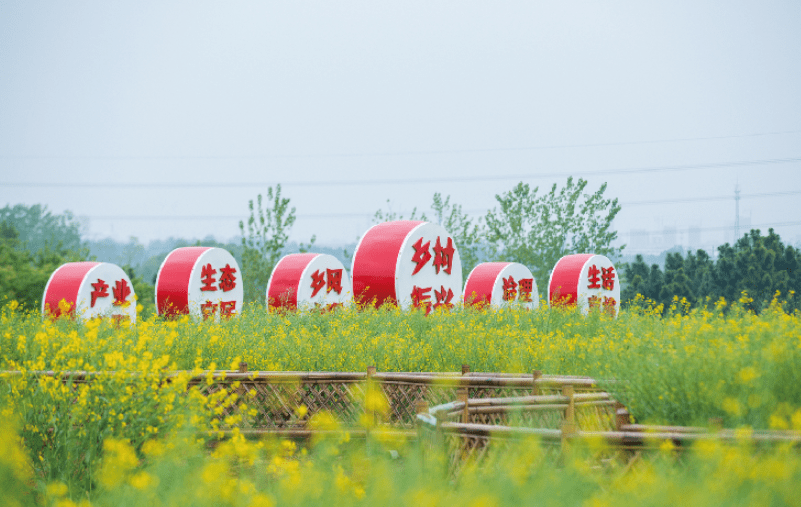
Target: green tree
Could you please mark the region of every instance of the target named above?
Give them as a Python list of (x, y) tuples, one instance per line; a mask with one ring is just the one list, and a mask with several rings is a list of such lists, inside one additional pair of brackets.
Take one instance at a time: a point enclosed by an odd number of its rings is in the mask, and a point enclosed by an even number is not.
[(137, 304), (142, 306), (142, 311), (138, 313), (138, 319), (147, 319), (156, 312), (155, 303), (155, 285), (150, 283), (137, 273), (134, 268), (125, 264), (122, 268), (126, 273), (130, 279), (137, 298)]
[(8, 205), (0, 210), (0, 222), (6, 222), (18, 232), (19, 247), (26, 249), (32, 254), (45, 248), (53, 250), (73, 251), (77, 252), (83, 249), (80, 230), (81, 226), (69, 210), (59, 215), (55, 215), (46, 209), (48, 207), (37, 204), (30, 206), (18, 204), (12, 207)]
[(377, 224), (387, 222), (401, 220), (412, 220), (427, 221), (428, 219), (423, 211), (419, 216), (417, 213), (417, 207), (413, 208), (409, 218), (404, 218), (402, 213), (396, 212), (392, 210), (392, 202), (387, 198), (387, 212), (381, 209), (377, 210), (372, 219), (373, 224)]
[(14, 226), (7, 221), (1, 221), (0, 226), (0, 300), (15, 300), (25, 308), (31, 310), (38, 309), (43, 296), (45, 287), (50, 276), (62, 263), (86, 260), (86, 252), (82, 251), (77, 252), (71, 251), (59, 246), (52, 248), (48, 245), (32, 253), (26, 249), (19, 239), (19, 233)]
[[(244, 284), (244, 299), (246, 303), (265, 300), (266, 288), (272, 271), (282, 256), (289, 236), (289, 232), (296, 219), (295, 207), (289, 207), (290, 199), (281, 197), (281, 185), (277, 184), (275, 190), (269, 186), (267, 193), (267, 208), (263, 206), (262, 194), (258, 194), (255, 207), (253, 200), (249, 201), (250, 217), (246, 224), (241, 220), (239, 225), (242, 236), (242, 279)], [(301, 244), (300, 251), (308, 251), (317, 239), (313, 236), (308, 244)]]
[(480, 262), (482, 249), (482, 245), (480, 241), (482, 237), (482, 224), (480, 218), (474, 222), (463, 210), (461, 205), (450, 202), (450, 195), (443, 200), (441, 193), (434, 193), (432, 207), (436, 222), (447, 230), (453, 237), (461, 259), (463, 280), (465, 280), (472, 269)]
[[(744, 290), (753, 301), (746, 306), (757, 312), (761, 311), (778, 290), (785, 297), (789, 297), (791, 291), (798, 292), (801, 288), (801, 252), (792, 246), (783, 244), (778, 234), (770, 228), (767, 236), (762, 236), (757, 228), (746, 234), (732, 246), (727, 243), (718, 248), (718, 256), (712, 275), (717, 297), (723, 297), (729, 302), (739, 300)], [(795, 300), (789, 302), (792, 309), (799, 308), (799, 303)]]
[(617, 237), (617, 232), (611, 229), (612, 222), (621, 208), (616, 198), (612, 200), (605, 198), (606, 182), (593, 194), (583, 194), (588, 182), (580, 178), (575, 182), (571, 176), (560, 190), (555, 183), (548, 193), (538, 196), (538, 187), (531, 189), (528, 184), (520, 183), (510, 191), (496, 196), (500, 209), (490, 210), (485, 217), (486, 239), (489, 249), (489, 256), (492, 260), (519, 262), (530, 268), (536, 279), (540, 293), (545, 293), (549, 272), (562, 256), (575, 253), (593, 253), (614, 257), (622, 251), (625, 245), (617, 247), (611, 245)]
[(680, 253), (676, 252), (667, 255), (665, 263), (665, 273), (664, 282), (659, 292), (659, 300), (665, 304), (665, 308), (669, 307), (674, 296), (680, 299), (685, 299), (691, 304), (695, 301), (696, 295), (693, 289), (695, 285), (685, 271), (684, 259)]
[(744, 291), (750, 300), (745, 303), (746, 307), (756, 312), (762, 311), (778, 291), (787, 302), (785, 309), (791, 311), (801, 307), (798, 300), (793, 294), (801, 291), (801, 252), (792, 246), (783, 244), (779, 236), (770, 228), (768, 236), (762, 236), (759, 230), (752, 230), (737, 241), (733, 246), (728, 243), (718, 247), (718, 258), (715, 262), (705, 251), (688, 252), (685, 259), (680, 253), (670, 253), (666, 256), (664, 275), (656, 264), (649, 271), (641, 256), (637, 255), (635, 263), (621, 265), (626, 286), (622, 292), (621, 299), (625, 302), (632, 301), (639, 294), (669, 307), (674, 296), (687, 298), (691, 305), (699, 306), (715, 302), (722, 297), (729, 303), (740, 300)]
[(621, 303), (629, 303), (635, 299), (637, 295), (641, 295), (646, 298), (658, 303), (660, 302), (660, 291), (664, 283), (664, 275), (658, 264), (654, 264), (649, 267), (645, 262), (642, 255), (637, 254), (633, 263), (625, 263), (619, 266), (619, 270), (622, 274), (622, 278), (625, 283), (621, 293)]

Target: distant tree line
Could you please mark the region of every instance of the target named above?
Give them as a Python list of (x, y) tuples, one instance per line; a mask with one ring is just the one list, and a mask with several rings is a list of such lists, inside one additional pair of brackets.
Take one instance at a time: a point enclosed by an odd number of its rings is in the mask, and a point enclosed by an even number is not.
[[(227, 248), (239, 262), (245, 287), (245, 302), (262, 304), (270, 274), (283, 254), (312, 250), (335, 255), (348, 264), (352, 253), (315, 245), (314, 235), (306, 245), (287, 242), (297, 213), (278, 185), (249, 202), (249, 218), (240, 222), (241, 242), (222, 244), (210, 237), (200, 242), (173, 238), (144, 246), (134, 237), (127, 243), (82, 241), (79, 222), (68, 212), (56, 216), (40, 205), (0, 208), (0, 299), (14, 299), (31, 309), (37, 308), (50, 274), (65, 261), (94, 260), (93, 254), (128, 271), (145, 317), (154, 311), (153, 297), (156, 273), (165, 256), (175, 247), (197, 245)], [(593, 192), (586, 192), (587, 180), (569, 178), (561, 189), (556, 183), (544, 194), (522, 182), (494, 197), (498, 205), (479, 218), (471, 218), (460, 205), (436, 192), (433, 196), (430, 221), (437, 222), (452, 234), (462, 260), (463, 280), (480, 261), (511, 261), (526, 265), (535, 276), (540, 295), (545, 297), (551, 269), (562, 256), (575, 253), (597, 253), (617, 260), (625, 246), (613, 246), (618, 234), (610, 226), (621, 208), (616, 199), (605, 198), (606, 183)], [(788, 311), (800, 308), (792, 292), (801, 290), (801, 255), (798, 249), (782, 243), (772, 229), (765, 238), (755, 229), (732, 245), (719, 246), (716, 261), (703, 251), (667, 254), (664, 271), (658, 264), (648, 266), (639, 254), (633, 263), (619, 265), (623, 303), (631, 303), (639, 294), (668, 309), (675, 296), (691, 305), (703, 305), (724, 298), (728, 302), (739, 300), (745, 290), (748, 295), (747, 307), (759, 313), (778, 290), (787, 301)], [(404, 219), (403, 214), (378, 209), (373, 218), (374, 223)], [(430, 220), (415, 209), (407, 219)]]
[(785, 308), (789, 312), (801, 308), (796, 294), (801, 291), (801, 252), (792, 246), (784, 244), (773, 229), (769, 229), (767, 236), (762, 236), (759, 230), (752, 230), (736, 241), (733, 246), (727, 243), (719, 247), (717, 259), (713, 260), (706, 251), (688, 252), (685, 258), (679, 253), (667, 253), (664, 271), (656, 264), (649, 266), (644, 262), (642, 256), (638, 255), (633, 263), (621, 265), (625, 283), (621, 296), (622, 301), (629, 303), (639, 294), (666, 309), (672, 304), (674, 297), (685, 299), (690, 306), (713, 305), (722, 298), (729, 303), (742, 300), (743, 306), (758, 313), (766, 307), (778, 291), (781, 300), (786, 301)]

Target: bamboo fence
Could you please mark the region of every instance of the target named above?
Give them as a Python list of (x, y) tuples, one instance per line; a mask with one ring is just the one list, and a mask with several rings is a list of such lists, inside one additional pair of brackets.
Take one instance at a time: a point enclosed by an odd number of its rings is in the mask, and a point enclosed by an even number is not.
[[(249, 371), (244, 361), (237, 371), (205, 371), (190, 377), (187, 387), (208, 395), (221, 392), (234, 393), (256, 411), (254, 415), (240, 413), (239, 431), (250, 437), (275, 435), (293, 438), (306, 438), (325, 431), (312, 430), (307, 423), (317, 413), (328, 411), (354, 436), (367, 435), (371, 430), (358, 426), (365, 413), (367, 393), (380, 394), (385, 402), (386, 412), (366, 414), (390, 432), (419, 440), (425, 448), (444, 447), (450, 458), (450, 469), (457, 472), (466, 462), (482, 460), (492, 448), (500, 449), (526, 437), (536, 437), (555, 454), (575, 443), (602, 442), (614, 452), (636, 457), (640, 451), (654, 448), (669, 440), (678, 450), (695, 441), (712, 438), (733, 441), (744, 438), (741, 433), (717, 428), (633, 425), (627, 409), (602, 388), (625, 389), (624, 383), (574, 376), (545, 375), (536, 370), (529, 374), (473, 372), (464, 364), (461, 372), (378, 372), (371, 366), (364, 372), (279, 372)], [(70, 372), (36, 371), (24, 375), (55, 377), (76, 389), (104, 375), (115, 375), (120, 372)], [(801, 444), (801, 433), (786, 431), (753, 431), (748, 438), (754, 442)], [(238, 405), (226, 405), (218, 418), (221, 422), (238, 410)], [(164, 373), (162, 381), (167, 382), (188, 372)], [(0, 372), (0, 377), (24, 374), (20, 372)], [(235, 429), (221, 424), (220, 431), (224, 434)]]

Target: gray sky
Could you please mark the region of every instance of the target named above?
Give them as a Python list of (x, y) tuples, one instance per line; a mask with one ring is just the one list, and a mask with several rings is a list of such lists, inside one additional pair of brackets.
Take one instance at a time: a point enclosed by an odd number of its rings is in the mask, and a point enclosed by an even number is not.
[[(619, 198), (624, 206), (615, 223), (623, 242), (634, 228), (658, 233), (675, 226), (686, 244), (688, 227), (701, 227), (701, 241), (712, 246), (731, 239), (735, 183), (740, 182), (740, 214), (753, 225), (775, 224), (785, 241), (801, 240), (801, 2), (531, 2), (494, 1), (310, 2), (42, 2), (26, 0), (0, 2), (0, 205), (44, 203), (57, 213), (67, 209), (87, 218), (92, 238), (232, 237), (238, 235), (238, 219), (247, 217), (247, 201), (279, 182), (299, 214), (291, 238), (333, 244), (353, 242), (371, 225), (370, 216), (390, 199), (396, 212), (429, 207), (433, 193), (439, 190), (478, 216), (494, 205), (494, 196), (521, 180), (544, 189), (573, 175), (588, 178), (592, 190), (608, 181), (607, 196)], [(730, 199), (648, 204), (629, 203), (721, 197)], [(651, 239), (651, 247), (662, 246), (658, 235)]]

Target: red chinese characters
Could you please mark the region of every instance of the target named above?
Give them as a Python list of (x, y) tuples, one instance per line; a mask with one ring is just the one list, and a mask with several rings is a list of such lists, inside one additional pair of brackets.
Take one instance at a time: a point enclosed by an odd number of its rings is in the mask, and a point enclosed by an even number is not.
[(532, 302), (533, 282), (533, 278), (524, 278), (519, 280), (519, 301), (524, 302)]
[(451, 302), (454, 296), (453, 290), (449, 288), (446, 290), (445, 286), (441, 286), (440, 291), (434, 290), (435, 298), (435, 302), (433, 306), (434, 309), (444, 307), (449, 309), (453, 307), (453, 305)]
[(503, 301), (514, 301), (517, 296), (517, 290), (518, 284), (511, 275), (507, 278), (502, 278), (503, 282)]
[[(588, 288), (601, 289), (613, 292), (615, 284), (615, 274), (613, 265), (607, 268), (603, 267), (599, 270), (597, 266), (594, 264), (588, 268), (588, 279), (589, 283)], [(602, 308), (607, 313), (614, 316), (616, 311), (615, 307), (617, 303), (614, 297), (601, 296), (593, 295), (588, 298), (588, 305), (590, 310)]]
[(588, 305), (590, 311), (602, 309), (606, 313), (614, 317), (616, 313), (616, 308), (617, 302), (614, 297), (598, 296), (594, 295), (588, 298)]
[(236, 312), (236, 300), (232, 301), (221, 301), (217, 304), (208, 300), (203, 304), (201, 306), (201, 312), (204, 320), (214, 317), (218, 309), (220, 317), (232, 317)]
[(232, 268), (229, 263), (220, 269), (220, 274), (219, 281), (214, 277), (218, 271), (212, 267), (212, 263), (207, 263), (201, 270), (201, 281), (203, 285), (200, 288), (201, 291), (217, 291), (218, 289), (224, 292), (228, 292), (232, 290), (236, 287), (236, 268)]
[(200, 289), (202, 291), (217, 291), (217, 287), (215, 286), (216, 280), (214, 276), (217, 272), (210, 263), (209, 263), (202, 267), (201, 272), (201, 280), (203, 284)]
[(112, 290), (114, 298), (113, 306), (121, 306), (125, 305), (127, 301), (127, 297), (131, 294), (131, 289), (127, 281), (123, 279), (115, 282), (115, 286)]
[(446, 247), (441, 247), (440, 237), (437, 237), (436, 243), (434, 248), (435, 256), (433, 264), (438, 275), (441, 268), (446, 273), (450, 275), (452, 270), (453, 256), (455, 252), (455, 248), (453, 246), (452, 238), (448, 237)]
[(201, 310), (204, 320), (211, 318), (216, 314), (217, 309), (218, 305), (207, 300), (204, 304), (201, 305)]
[(423, 244), (423, 238), (419, 238), (417, 242), (412, 245), (415, 251), (412, 257), (412, 262), (416, 263), (412, 276), (418, 273), (432, 257), (429, 251), (430, 241)]
[(223, 292), (227, 292), (233, 290), (236, 286), (236, 278), (235, 274), (237, 270), (229, 265), (231, 264), (226, 264), (226, 266), (220, 269), (219, 287)]
[(520, 302), (532, 302), (533, 282), (533, 278), (522, 278), (517, 281), (516, 282), (511, 274), (509, 277), (502, 277), (503, 285), (503, 293), (502, 297), (503, 301), (509, 302), (517, 300)]
[(601, 288), (600, 281), (600, 276), (599, 278), (600, 270), (594, 264), (589, 267), (588, 274), (588, 282), (589, 280), (588, 288), (593, 289), (597, 289)]
[(443, 307), (449, 309), (454, 307), (452, 302), (454, 295), (453, 290), (445, 287), (441, 285), (439, 290), (433, 288), (434, 296), (434, 300), (432, 304), (430, 293), (433, 287), (429, 287), (423, 288), (414, 286), (411, 296), (414, 308), (425, 308), (426, 315), (430, 314), (431, 310)]
[(610, 291), (614, 290), (615, 282), (615, 276), (614, 267), (611, 266), (607, 268), (602, 267), (600, 270), (594, 264), (589, 267), (588, 274), (588, 282), (589, 280), (588, 288), (593, 289), (602, 289)]
[(93, 290), (90, 295), (91, 297), (91, 307), (95, 307), (94, 306), (98, 298), (103, 297), (108, 297), (109, 295), (108, 291), (109, 285), (103, 280), (98, 278), (96, 283), (92, 283)]
[(415, 308), (426, 307), (426, 314), (430, 313), (431, 307), (431, 295), (429, 294), (433, 287), (422, 288), (415, 285), (411, 294), (412, 303)]
[[(442, 271), (448, 275), (452, 274), (453, 261), (453, 257), (456, 251), (451, 237), (448, 237), (445, 246), (442, 245), (441, 237), (437, 236), (434, 248), (433, 262), (432, 264), (437, 275)], [(412, 261), (416, 264), (412, 274), (413, 275), (417, 274), (432, 258), (430, 251), (431, 240), (423, 244), (423, 237), (412, 245), (415, 251), (412, 257)]]
[(236, 313), (236, 300), (232, 301), (220, 301), (220, 313), (221, 317), (230, 317)]
[(602, 288), (606, 290), (614, 290), (615, 276), (614, 267), (605, 268), (603, 267), (599, 270), (597, 266), (594, 264), (589, 267), (588, 274), (588, 282), (589, 280), (588, 288), (593, 289), (597, 289)]
[(311, 297), (314, 298), (323, 287), (327, 288), (326, 292), (329, 293), (333, 291), (340, 295), (342, 291), (342, 269), (327, 269), (324, 271), (317, 269), (312, 275), (312, 285), (311, 283), (312, 292)]
[(312, 280), (311, 287), (313, 291), (311, 295), (312, 298), (315, 297), (322, 288), (325, 287), (325, 272), (321, 272), (320, 270), (316, 270), (312, 275)]
[(333, 291), (340, 295), (342, 291), (342, 277), (343, 269), (326, 269), (327, 279), (327, 292)]
[(615, 278), (614, 267), (610, 267), (608, 268), (602, 268), (602, 272), (601, 276), (602, 280), (602, 285), (603, 289), (610, 291), (614, 289)]

